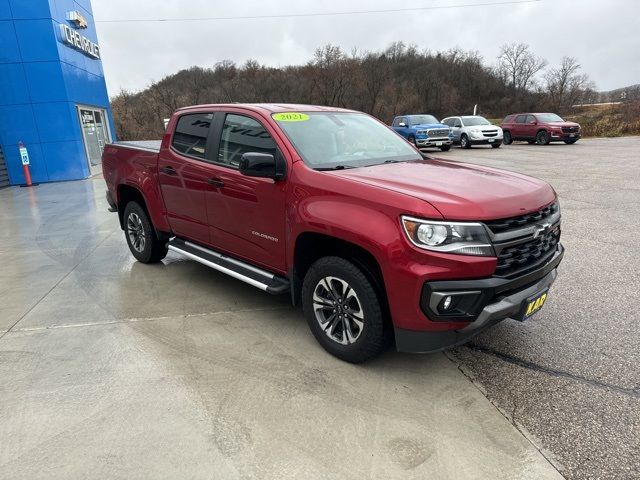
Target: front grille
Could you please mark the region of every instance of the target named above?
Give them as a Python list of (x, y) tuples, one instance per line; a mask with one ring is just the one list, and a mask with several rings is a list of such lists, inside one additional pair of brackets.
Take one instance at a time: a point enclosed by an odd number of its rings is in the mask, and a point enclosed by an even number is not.
[(498, 233), (538, 223), (545, 218), (558, 212), (559, 208), (558, 203), (554, 203), (535, 212), (520, 216), (506, 219), (489, 221), (485, 222), (485, 223), (493, 233)]
[(446, 137), (450, 134), (448, 129), (433, 129), (428, 131), (427, 133), (429, 137)]
[(557, 250), (560, 239), (560, 228), (559, 226), (542, 233), (535, 239), (516, 245), (502, 249), (499, 254), (496, 269), (496, 276), (509, 276), (516, 273), (520, 275), (532, 270), (545, 263), (550, 259)]
[(574, 126), (570, 127), (562, 127), (563, 134), (564, 133), (578, 133), (580, 127)]
[(483, 130), (483, 135), (487, 137), (493, 137), (497, 136), (498, 132), (497, 130), (485, 130), (484, 132)]

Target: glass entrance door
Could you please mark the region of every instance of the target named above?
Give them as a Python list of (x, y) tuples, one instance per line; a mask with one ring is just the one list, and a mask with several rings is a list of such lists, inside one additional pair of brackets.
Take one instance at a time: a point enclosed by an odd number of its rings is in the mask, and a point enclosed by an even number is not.
[(109, 133), (106, 124), (106, 115), (104, 109), (96, 109), (88, 107), (78, 107), (79, 114), (85, 149), (88, 158), (91, 174), (99, 173), (101, 169), (101, 159), (105, 144), (110, 142)]

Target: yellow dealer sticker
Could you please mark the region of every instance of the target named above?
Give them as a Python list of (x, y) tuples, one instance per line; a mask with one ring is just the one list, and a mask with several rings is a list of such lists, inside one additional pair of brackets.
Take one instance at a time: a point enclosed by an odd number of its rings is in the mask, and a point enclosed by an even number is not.
[(277, 121), (286, 122), (295, 122), (306, 121), (310, 119), (309, 115), (303, 113), (295, 112), (285, 112), (281, 113), (276, 113), (272, 115), (272, 118)]

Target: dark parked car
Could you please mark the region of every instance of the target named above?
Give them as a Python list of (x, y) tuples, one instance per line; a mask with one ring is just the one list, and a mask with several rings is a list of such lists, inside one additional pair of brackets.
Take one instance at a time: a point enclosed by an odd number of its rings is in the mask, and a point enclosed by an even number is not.
[(531, 144), (547, 145), (551, 142), (563, 141), (567, 144), (573, 144), (581, 137), (581, 130), (580, 125), (574, 122), (567, 122), (555, 113), (521, 113), (509, 115), (505, 118), (501, 126), (504, 132), (503, 139), (504, 144), (507, 145), (511, 143), (515, 140), (522, 140), (527, 141)]

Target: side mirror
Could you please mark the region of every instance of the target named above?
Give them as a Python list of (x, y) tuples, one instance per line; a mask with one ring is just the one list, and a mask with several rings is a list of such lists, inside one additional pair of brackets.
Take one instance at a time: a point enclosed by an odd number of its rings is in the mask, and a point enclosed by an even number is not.
[(538, 124), (537, 123), (537, 121), (535, 120), (533, 120), (529, 122), (529, 124), (534, 125)]
[(275, 156), (270, 154), (255, 152), (247, 152), (242, 155), (239, 164), (239, 170), (243, 175), (251, 177), (271, 178), (275, 180), (279, 180), (284, 178), (286, 173), (286, 165), (284, 159), (279, 153)]
[(401, 122), (397, 125), (400, 127), (405, 127), (407, 126), (406, 123), (402, 122)]

